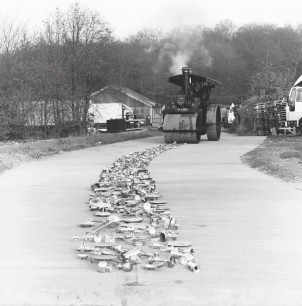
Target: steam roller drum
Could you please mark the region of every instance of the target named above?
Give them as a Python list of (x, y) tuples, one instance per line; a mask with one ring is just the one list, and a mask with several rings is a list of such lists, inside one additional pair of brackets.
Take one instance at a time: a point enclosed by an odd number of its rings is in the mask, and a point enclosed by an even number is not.
[(200, 140), (200, 127), (199, 125), (201, 121), (200, 118), (202, 116), (197, 113), (193, 113), (191, 114), (166, 114), (165, 117), (163, 127), (164, 137), (165, 143), (171, 143), (175, 142), (180, 143), (198, 143)]
[(207, 137), (209, 141), (217, 141), (220, 139), (221, 129), (221, 114), (219, 105), (209, 105), (207, 109)]
[(172, 143), (174, 142), (173, 133), (167, 132), (165, 134), (164, 132), (164, 137), (165, 143)]

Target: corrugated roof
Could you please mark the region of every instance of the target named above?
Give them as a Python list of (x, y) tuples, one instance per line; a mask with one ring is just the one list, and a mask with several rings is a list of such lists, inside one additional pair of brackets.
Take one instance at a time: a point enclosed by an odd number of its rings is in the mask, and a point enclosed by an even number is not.
[(157, 104), (150, 99), (130, 89), (125, 87), (107, 86), (91, 94), (91, 98), (92, 97), (100, 93), (101, 93), (110, 88), (112, 88), (124, 94), (129, 97), (142, 103), (150, 107), (152, 107), (156, 105)]

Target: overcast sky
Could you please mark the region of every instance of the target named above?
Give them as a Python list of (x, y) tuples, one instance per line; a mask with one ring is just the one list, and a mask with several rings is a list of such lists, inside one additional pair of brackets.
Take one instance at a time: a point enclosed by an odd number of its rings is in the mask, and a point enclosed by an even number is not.
[[(212, 0), (208, 1), (202, 0), (79, 0), (78, 2), (92, 9), (98, 10), (111, 25), (117, 37), (123, 38), (130, 34), (132, 34), (145, 27), (155, 27), (165, 30), (182, 25), (190, 25), (203, 24), (211, 26), (223, 20), (228, 19), (239, 25), (252, 22), (263, 23), (273, 23), (281, 26), (289, 24), (293, 25), (302, 24), (301, 0)], [(68, 0), (0, 0), (0, 20), (14, 18), (26, 23), (31, 27), (36, 27), (57, 7), (64, 10), (74, 1)]]

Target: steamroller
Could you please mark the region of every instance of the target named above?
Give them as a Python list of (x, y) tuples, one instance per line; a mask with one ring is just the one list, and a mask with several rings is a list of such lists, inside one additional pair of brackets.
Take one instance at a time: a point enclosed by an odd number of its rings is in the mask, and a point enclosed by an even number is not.
[(217, 141), (220, 139), (221, 129), (221, 115), (219, 105), (209, 103), (211, 93), (220, 82), (210, 78), (198, 75), (191, 74), (191, 68), (187, 67), (182, 67), (182, 74), (176, 75), (169, 78), (169, 82), (180, 87), (180, 91), (173, 100), (171, 105), (165, 108), (163, 112), (163, 130), (165, 143), (199, 143), (201, 136), (206, 134), (209, 141)]

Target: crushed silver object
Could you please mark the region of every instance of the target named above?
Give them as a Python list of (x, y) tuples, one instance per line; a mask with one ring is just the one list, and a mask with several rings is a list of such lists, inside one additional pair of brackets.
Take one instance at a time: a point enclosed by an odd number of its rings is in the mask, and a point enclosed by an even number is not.
[(152, 159), (164, 152), (177, 148), (176, 144), (169, 145), (165, 144), (142, 151), (128, 154), (116, 159), (114, 163), (103, 168), (100, 174), (99, 181), (91, 185), (92, 192), (87, 203), (89, 208), (96, 218), (81, 223), (80, 227), (91, 227), (88, 231), (79, 235), (74, 235), (72, 240), (82, 240), (81, 244), (77, 249), (79, 253), (77, 257), (84, 260), (89, 258), (91, 263), (97, 263), (96, 270), (102, 273), (111, 272), (113, 268), (126, 272), (131, 272), (134, 265), (141, 265), (144, 270), (155, 270), (165, 267), (173, 268), (178, 262), (197, 274), (200, 270), (195, 260), (195, 255), (190, 242), (177, 241), (179, 225), (177, 221), (172, 215), (163, 196), (156, 189), (156, 183), (151, 177), (147, 168)]

